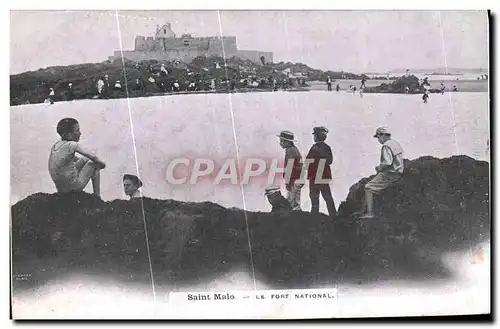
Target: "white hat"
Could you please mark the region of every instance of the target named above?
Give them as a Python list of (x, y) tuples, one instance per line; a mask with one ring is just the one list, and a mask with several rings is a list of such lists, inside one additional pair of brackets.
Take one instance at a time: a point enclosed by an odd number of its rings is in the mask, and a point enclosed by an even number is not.
[(377, 128), (377, 129), (373, 137), (378, 137), (378, 135), (382, 134), (386, 134), (390, 135), (391, 133), (389, 129), (390, 128), (383, 126), (385, 127), (381, 127)]
[(267, 196), (272, 195), (276, 193), (280, 193), (281, 191), (280, 187), (276, 185), (271, 185), (273, 186), (266, 187), (265, 190), (265, 195)]

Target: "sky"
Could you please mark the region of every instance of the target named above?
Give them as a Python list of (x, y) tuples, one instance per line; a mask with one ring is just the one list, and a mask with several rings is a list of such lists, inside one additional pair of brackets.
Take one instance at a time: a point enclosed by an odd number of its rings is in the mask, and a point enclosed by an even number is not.
[(175, 34), (190, 33), (194, 36), (236, 36), (238, 49), (268, 51), (274, 52), (274, 62), (284, 61), (301, 62), (318, 69), (357, 72), (384, 72), (396, 69), (428, 69), (441, 67), (462, 68), (488, 68), (488, 20), (486, 11), (250, 11), (133, 11), (120, 10), (117, 17), (115, 11), (10, 11), (10, 73), (15, 74), (50, 66), (102, 62), (120, 48), (120, 39), (124, 50), (133, 50), (135, 35), (153, 36), (156, 26), (170, 21)]

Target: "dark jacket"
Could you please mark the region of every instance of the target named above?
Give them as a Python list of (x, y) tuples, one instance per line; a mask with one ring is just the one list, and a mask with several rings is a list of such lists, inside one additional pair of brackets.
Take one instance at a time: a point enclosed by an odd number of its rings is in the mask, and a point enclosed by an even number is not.
[(325, 162), (323, 172), (320, 178), (323, 179), (331, 179), (332, 177), (330, 165), (332, 164), (333, 160), (333, 155), (330, 146), (323, 142), (316, 142), (311, 148), (309, 152), (306, 157), (308, 159), (315, 160), (309, 164), (307, 175), (307, 180), (315, 180), (320, 159), (324, 159)]
[(285, 150), (285, 160), (284, 164), (285, 170), (282, 177), (286, 178), (287, 171), (286, 168), (287, 165), (289, 160), (293, 159), (293, 165), (290, 174), (290, 180), (285, 184), (293, 184), (294, 181), (300, 178), (300, 176), (302, 169), (302, 157), (298, 149), (295, 145), (290, 147)]
[(287, 199), (282, 196), (281, 195), (279, 199), (274, 205), (273, 203), (271, 212), (275, 212), (292, 211), (292, 208), (290, 204)]

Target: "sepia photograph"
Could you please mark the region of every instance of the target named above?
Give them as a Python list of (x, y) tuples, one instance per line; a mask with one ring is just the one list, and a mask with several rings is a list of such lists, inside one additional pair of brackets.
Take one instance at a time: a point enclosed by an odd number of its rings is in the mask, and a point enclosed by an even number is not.
[(54, 10), (10, 10), (9, 62), (10, 188), (10, 299), (12, 320), (65, 319), (178, 319), (335, 319), (433, 317), (456, 315), (491, 316), (490, 43), (491, 11), (482, 10)]

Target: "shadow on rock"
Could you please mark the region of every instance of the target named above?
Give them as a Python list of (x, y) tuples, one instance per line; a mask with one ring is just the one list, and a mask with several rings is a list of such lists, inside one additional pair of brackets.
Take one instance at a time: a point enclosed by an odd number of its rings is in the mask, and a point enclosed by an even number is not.
[(406, 171), (401, 181), (374, 200), (379, 219), (360, 222), (351, 215), (362, 206), (366, 177), (351, 188), (347, 200), (340, 205), (338, 219), (334, 221), (322, 214), (316, 216), (301, 211), (290, 215), (227, 209), (211, 202), (195, 203), (145, 198), (130, 201), (118, 200), (106, 202), (95, 196), (81, 192), (68, 194), (35, 194), (12, 206), (12, 255), (14, 275), (31, 274), (31, 280), (14, 282), (15, 288), (31, 287), (68, 273), (81, 272), (109, 275), (123, 281), (150, 283), (152, 274), (156, 284), (180, 287), (211, 281), (236, 269), (246, 268), (250, 273), (253, 262), (256, 279), (274, 288), (303, 288), (343, 282), (362, 283), (393, 279), (422, 280), (451, 276), (439, 258), (445, 252), (465, 249), (489, 238), (490, 223), (489, 202), (489, 164), (463, 156), (444, 159), (425, 157), (406, 162)]

